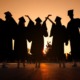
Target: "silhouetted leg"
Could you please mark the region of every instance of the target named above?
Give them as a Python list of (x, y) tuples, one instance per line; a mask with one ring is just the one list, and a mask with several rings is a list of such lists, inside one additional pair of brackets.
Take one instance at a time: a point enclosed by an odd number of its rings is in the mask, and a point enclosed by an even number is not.
[(59, 66), (61, 69), (61, 61), (59, 61)]
[(65, 61), (63, 61), (63, 68), (67, 67), (65, 65)]
[(38, 63), (38, 68), (40, 68), (40, 60)]
[(77, 67), (77, 63), (74, 59), (72, 67)]
[(38, 68), (40, 68), (41, 58), (38, 58)]
[(37, 60), (35, 63), (35, 68), (37, 68)]
[(18, 59), (17, 68), (20, 68), (20, 61)]
[(23, 66), (25, 69), (25, 59), (23, 62)]

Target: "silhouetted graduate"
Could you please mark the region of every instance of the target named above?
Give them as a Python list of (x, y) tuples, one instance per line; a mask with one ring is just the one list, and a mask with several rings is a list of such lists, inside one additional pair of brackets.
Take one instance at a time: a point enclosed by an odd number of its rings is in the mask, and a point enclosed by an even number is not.
[(57, 16), (55, 20), (56, 23), (55, 23), (51, 20), (48, 18), (52, 23), (52, 27), (50, 36), (53, 36), (52, 47), (52, 56), (53, 56), (57, 59), (59, 63), (59, 67), (61, 67), (61, 63), (63, 63), (63, 67), (65, 67), (64, 58), (65, 60), (64, 53), (64, 43), (66, 42), (67, 44), (66, 34), (66, 30), (65, 26), (61, 24), (61, 17)]
[(43, 23), (42, 25), (41, 23), (42, 21), (39, 17), (35, 19), (36, 23), (34, 26), (33, 33), (33, 37), (32, 41), (31, 52), (34, 58), (36, 63), (36, 67), (40, 67), (40, 63), (43, 55), (44, 43), (44, 36), (47, 37), (48, 35), (47, 31), (46, 22), (47, 18)]
[(68, 10), (68, 15), (70, 18), (70, 20), (67, 25), (68, 37), (68, 38), (70, 41), (71, 48), (71, 52), (74, 63), (73, 65), (74, 67), (77, 66), (76, 61), (80, 59), (80, 36), (79, 32), (80, 24), (80, 19), (78, 18), (74, 18), (73, 10)]
[(9, 56), (12, 52), (12, 40), (14, 36), (15, 28), (17, 25), (16, 21), (13, 19), (12, 14), (8, 11), (3, 14), (5, 14), (5, 18), (6, 20), (4, 22), (5, 30), (4, 28), (5, 36), (5, 42), (6, 40), (5, 45), (5, 47), (6, 51), (5, 49), (7, 57), (8, 60), (10, 56)]
[(23, 67), (25, 67), (25, 61), (27, 58), (28, 51), (27, 50), (27, 44), (26, 40), (27, 42), (27, 37), (26, 33), (27, 33), (25, 26), (25, 22), (26, 22), (24, 18), (25, 17), (20, 17), (19, 20), (18, 26), (17, 27), (15, 41), (15, 45), (14, 49), (17, 56), (18, 64), (18, 69), (20, 66), (20, 62), (24, 63), (23, 64)]
[[(27, 33), (26, 31), (27, 37), (28, 42), (31, 42), (33, 38), (33, 35), (34, 23), (30, 17), (29, 15), (25, 15), (29, 20), (27, 27), (26, 25)], [(28, 53), (28, 57), (27, 61), (31, 61), (29, 62), (33, 61), (33, 57), (31, 53), (31, 55), (29, 54)], [(29, 52), (29, 51), (28, 50), (28, 52)]]
[(12, 51), (12, 40), (14, 37), (15, 27), (16, 29), (17, 24), (13, 18), (11, 13), (8, 11), (4, 13), (5, 15), (6, 21), (5, 19), (5, 24), (6, 28), (5, 26), (6, 32), (6, 47), (8, 52), (6, 53), (11, 53)]

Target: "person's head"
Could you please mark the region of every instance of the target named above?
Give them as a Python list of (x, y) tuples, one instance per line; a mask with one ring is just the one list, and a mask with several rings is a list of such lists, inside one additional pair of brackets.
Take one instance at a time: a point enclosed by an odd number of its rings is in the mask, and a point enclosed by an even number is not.
[(40, 24), (42, 21), (39, 17), (35, 19), (36, 23)]
[(55, 20), (56, 24), (61, 24), (61, 17), (57, 16)]
[(73, 12), (73, 8), (72, 10), (68, 10), (68, 16), (71, 18), (69, 19), (73, 19), (74, 15)]
[(12, 17), (12, 16), (11, 12), (8, 11), (4, 13), (5, 15), (6, 20)]
[(25, 17), (20, 17), (19, 20), (19, 24), (24, 24), (26, 22), (24, 18)]

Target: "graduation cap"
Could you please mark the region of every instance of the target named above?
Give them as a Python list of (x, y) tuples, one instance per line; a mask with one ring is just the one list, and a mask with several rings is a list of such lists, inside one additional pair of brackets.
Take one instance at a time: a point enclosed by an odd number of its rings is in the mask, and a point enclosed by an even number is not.
[(20, 17), (19, 20), (23, 22), (26, 22), (24, 18), (25, 17)]
[(42, 22), (42, 21), (39, 17), (34, 20), (37, 22)]
[(59, 21), (62, 19), (60, 18), (62, 17), (57, 16), (55, 20), (56, 21), (60, 20)]
[(72, 10), (68, 10), (68, 15), (72, 15), (73, 13), (73, 8)]
[(8, 16), (12, 16), (12, 15), (8, 10), (7, 12), (3, 13)]

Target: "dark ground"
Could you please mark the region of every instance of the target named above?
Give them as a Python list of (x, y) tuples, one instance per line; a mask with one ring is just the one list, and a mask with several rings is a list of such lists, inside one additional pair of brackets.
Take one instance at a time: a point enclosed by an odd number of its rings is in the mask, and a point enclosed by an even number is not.
[(19, 70), (17, 67), (17, 63), (8, 63), (7, 66), (9, 68), (3, 68), (1, 67), (2, 63), (0, 63), (0, 80), (80, 80), (80, 63), (78, 63), (78, 67), (75, 67), (77, 68), (72, 67), (72, 63), (66, 63), (66, 68), (59, 68), (58, 64), (56, 63), (42, 63), (40, 68), (35, 68), (35, 65), (34, 64), (30, 64), (28, 63), (24, 69), (21, 64), (21, 68)]

